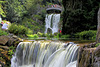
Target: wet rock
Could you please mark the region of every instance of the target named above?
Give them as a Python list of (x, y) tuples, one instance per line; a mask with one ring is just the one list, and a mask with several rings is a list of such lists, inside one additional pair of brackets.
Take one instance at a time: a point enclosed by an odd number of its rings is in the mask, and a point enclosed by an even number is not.
[(0, 63), (1, 67), (8, 67), (8, 66), (10, 63), (11, 58), (12, 54), (11, 56), (12, 53), (13, 55), (12, 50), (10, 47), (12, 46), (15, 47), (15, 50), (17, 46), (21, 41), (22, 43), (22, 40), (16, 36), (14, 35), (10, 35), (8, 36), (0, 36)]
[(8, 50), (3, 50), (5, 49), (0, 48), (0, 61), (1, 67), (3, 66), (4, 67), (8, 65), (5, 63), (10, 62), (10, 57), (8, 55)]
[(79, 48), (78, 57), (78, 62), (77, 67), (100, 67), (100, 46), (96, 47), (95, 48), (96, 43), (92, 43), (88, 45), (86, 45), (84, 46)]
[(93, 54), (93, 53), (96, 48), (85, 48), (81, 47), (79, 50), (78, 60), (78, 64), (77, 67), (92, 67), (93, 59), (92, 60)]
[(100, 62), (97, 62), (93, 64), (93, 67), (100, 67)]
[(8, 42), (9, 38), (10, 37), (4, 36), (0, 36), (0, 45), (4, 45)]
[(96, 42), (92, 43), (91, 43), (87, 45), (84, 45), (83, 48), (94, 48), (96, 44)]
[(17, 46), (21, 41), (22, 43), (22, 40), (16, 36), (14, 35), (10, 36), (8, 36), (9, 38), (8, 42), (5, 44), (8, 46), (12, 46), (12, 45), (17, 47)]
[(16, 46), (17, 46), (19, 42), (23, 42), (21, 41), (23, 40), (14, 35), (10, 35), (8, 36), (0, 36), (0, 45), (5, 46), (13, 46), (11, 45)]
[(94, 52), (94, 58), (93, 56), (94, 62), (93, 63), (93, 67), (100, 67), (100, 46), (98, 46)]

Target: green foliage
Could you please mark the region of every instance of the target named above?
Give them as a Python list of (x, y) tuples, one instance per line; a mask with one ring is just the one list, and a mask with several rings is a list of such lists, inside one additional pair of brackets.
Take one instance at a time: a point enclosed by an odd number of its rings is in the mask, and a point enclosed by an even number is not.
[(36, 39), (40, 37), (36, 34), (30, 34), (32, 35), (27, 34), (28, 38)]
[(41, 15), (34, 15), (35, 18), (40, 19), (42, 18)]
[(47, 2), (47, 5), (51, 5), (50, 6), (54, 4), (52, 3)]
[(100, 44), (100, 43), (98, 43), (94, 46), (98, 47)]
[[(30, 33), (30, 30), (28, 33), (28, 28), (22, 25), (18, 25), (14, 23), (12, 23), (8, 30), (9, 32), (14, 34), (17, 35), (27, 35), (25, 34)], [(33, 32), (31, 32), (31, 33), (32, 33)]]
[(40, 37), (44, 36), (43, 35), (43, 33), (39, 32), (36, 34)]
[(57, 35), (53, 37), (59, 39), (59, 35), (57, 33)]
[[(6, 19), (7, 19), (12, 22), (15, 22), (20, 23), (23, 19), (25, 17), (29, 17), (33, 18), (34, 15), (39, 13), (41, 11), (39, 10), (43, 10), (41, 8), (41, 4), (42, 0), (14, 0), (16, 1), (10, 0), (6, 0), (6, 1), (5, 5), (4, 3), (5, 9), (7, 13), (6, 12), (7, 16)], [(40, 18), (40, 17), (39, 16), (39, 18)]]
[(12, 22), (20, 22), (22, 19), (25, 13), (26, 15), (27, 11), (25, 9), (24, 5), (22, 5), (22, 3), (20, 1), (16, 0), (14, 1), (10, 0), (6, 0), (7, 3), (5, 4), (3, 4), (7, 7), (5, 8), (7, 13), (7, 17), (6, 18), (10, 20)]
[(42, 37), (46, 37), (45, 33), (43, 33)]
[(10, 56), (14, 54), (12, 50), (9, 50), (8, 53)]
[(63, 34), (73, 34), (77, 32), (80, 32), (86, 30), (96, 30), (97, 28), (97, 14), (99, 7), (100, 1), (94, 0), (84, 0), (80, 1), (78, 0), (74, 1), (70, 0), (63, 0), (64, 11), (63, 14), (63, 29), (62, 27), (63, 31), (62, 29)]
[(86, 39), (91, 40), (95, 40), (96, 38), (96, 32), (98, 31), (90, 30), (89, 31), (85, 31), (78, 33), (75, 34), (75, 38)]
[(1, 16), (6, 17), (6, 13), (3, 8), (5, 8), (1, 5), (6, 2), (4, 1), (0, 1), (0, 15), (3, 15)]
[(61, 38), (62, 34), (60, 33), (54, 33), (54, 38), (58, 38), (57, 39)]
[(60, 37), (65, 39), (67, 38), (70, 38), (70, 35), (63, 35)]
[(44, 23), (43, 25), (40, 21), (40, 23), (33, 20), (33, 19), (25, 17), (22, 22), (22, 26), (23, 25), (28, 28), (34, 31), (33, 33), (42, 32), (43, 34), (44, 30)]
[(3, 4), (3, 6), (1, 5), (3, 1), (3, 0), (1, 1), (0, 1), (0, 15), (1, 13), (4, 14), (5, 12), (6, 16), (5, 19), (8, 20), (13, 23), (14, 22), (21, 24), (30, 29), (34, 31), (34, 33), (37, 33), (38, 31), (43, 33), (44, 31), (44, 23), (45, 19), (44, 21), (46, 12), (45, 8), (45, 5), (42, 5), (42, 1), (44, 0), (14, 0), (16, 1), (10, 0), (4, 0), (6, 2), (4, 3)]
[(10, 55), (10, 59), (14, 53), (16, 49), (14, 46), (10, 46), (9, 49), (8, 54)]
[(33, 31), (29, 29), (27, 30), (27, 34), (33, 34)]
[(1, 29), (0, 30), (0, 36), (4, 35), (8, 35), (9, 34)]
[(45, 36), (48, 38), (46, 39), (50, 39), (50, 34), (46, 33)]

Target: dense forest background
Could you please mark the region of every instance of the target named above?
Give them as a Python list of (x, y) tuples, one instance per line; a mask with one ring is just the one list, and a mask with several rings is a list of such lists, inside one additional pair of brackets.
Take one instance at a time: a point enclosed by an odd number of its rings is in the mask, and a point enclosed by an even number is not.
[(62, 4), (64, 9), (63, 12), (61, 14), (61, 22), (63, 22), (62, 33), (65, 34), (72, 34), (86, 30), (86, 31), (89, 30), (97, 30), (97, 12), (99, 8), (100, 2), (99, 0), (1, 0), (0, 3), (0, 13), (2, 17), (3, 20), (7, 20), (11, 22), (12, 23), (20, 24), (23, 25), (28, 28), (34, 31), (33, 32), (33, 33), (37, 33), (38, 31), (44, 33), (45, 27), (45, 22), (46, 8), (48, 5), (57, 4), (61, 5), (62, 7)]
[(63, 17), (63, 29), (62, 27), (63, 31), (63, 34), (73, 34), (77, 32), (80, 32), (86, 30), (97, 30), (97, 13), (100, 5), (100, 1), (98, 0), (63, 0), (62, 5), (63, 3), (64, 8)]

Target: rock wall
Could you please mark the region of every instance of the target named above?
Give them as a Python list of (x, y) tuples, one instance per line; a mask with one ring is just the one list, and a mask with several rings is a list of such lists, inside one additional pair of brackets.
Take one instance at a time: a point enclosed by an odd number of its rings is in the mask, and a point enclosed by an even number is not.
[(98, 46), (94, 52), (94, 53), (93, 56), (94, 54), (93, 59), (93, 67), (100, 67), (100, 46)]
[(78, 58), (78, 62), (77, 67), (100, 67), (100, 46), (96, 47), (95, 48), (96, 43), (92, 43), (88, 45), (86, 45), (84, 46), (79, 48)]
[[(10, 59), (11, 59), (13, 53), (12, 52), (13, 50), (12, 49), (16, 48), (19, 42), (21, 42), (21, 39), (16, 36), (12, 35), (8, 35), (10, 36), (0, 36), (0, 67), (9, 67), (10, 63)], [(13, 46), (13, 48), (10, 47)]]

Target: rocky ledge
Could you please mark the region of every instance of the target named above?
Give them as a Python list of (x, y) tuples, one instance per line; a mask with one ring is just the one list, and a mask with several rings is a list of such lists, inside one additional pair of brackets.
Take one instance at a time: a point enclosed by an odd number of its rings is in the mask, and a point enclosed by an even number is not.
[[(16, 48), (18, 44), (18, 43), (22, 41), (21, 39), (14, 35), (11, 35), (7, 36), (0, 36), (0, 67), (8, 67), (9, 66), (11, 62), (10, 62), (12, 54), (13, 54), (13, 52), (14, 48), (15, 50)], [(12, 49), (13, 49), (13, 50), (12, 50)]]
[(96, 47), (95, 48), (96, 43), (97, 42), (93, 43), (92, 43), (88, 45), (85, 45), (79, 48), (78, 57), (78, 62), (77, 67), (100, 67), (100, 46)]

